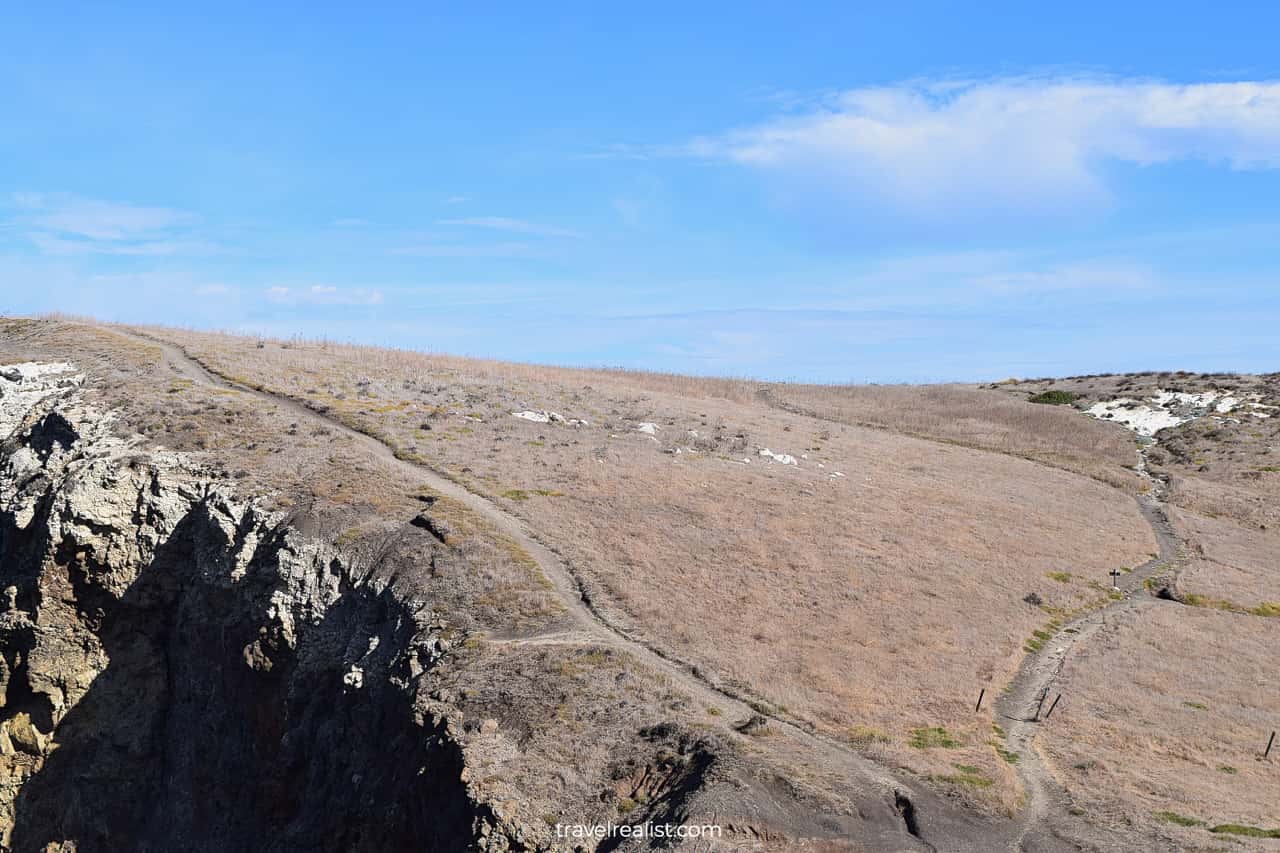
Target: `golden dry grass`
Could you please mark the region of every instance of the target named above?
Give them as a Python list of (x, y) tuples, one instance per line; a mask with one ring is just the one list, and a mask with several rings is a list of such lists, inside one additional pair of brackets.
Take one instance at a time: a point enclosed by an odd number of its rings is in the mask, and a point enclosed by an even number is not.
[[(606, 614), (646, 641), (792, 716), (991, 808), (1011, 809), (1019, 798), (1014, 767), (1000, 757), (989, 713), (971, 713), (977, 688), (999, 689), (1014, 671), (1028, 639), (1057, 611), (1074, 609), (1104, 596), (1108, 569), (1143, 561), (1155, 547), (1126, 490), (1134, 487), (1132, 438), (1118, 426), (1090, 421), (1070, 407), (1032, 406), (1021, 397), (1049, 382), (1003, 391), (967, 388), (767, 386), (773, 400), (811, 415), (772, 408), (756, 382), (605, 370), (574, 370), (301, 341), (274, 341), (156, 329), (226, 376), (287, 395), (384, 440), (401, 455), (446, 473), (524, 519), (571, 563)], [(1060, 777), (1090, 820), (1135, 828), (1173, 848), (1226, 843), (1201, 827), (1172, 824), (1162, 813), (1215, 822), (1279, 827), (1277, 775), (1253, 759), (1274, 724), (1275, 694), (1263, 676), (1272, 667), (1280, 620), (1169, 603), (1148, 605), (1092, 636), (1087, 650), (1070, 657), (1059, 686), (1066, 699), (1040, 737)], [(412, 498), (412, 484), (386, 484), (326, 435), (292, 428), (274, 412), (162, 381), (139, 395), (139, 378), (154, 370), (157, 352), (86, 325), (30, 324), (0, 329), (22, 352), (75, 350), (104, 383), (102, 393), (159, 442), (200, 453), (216, 465), (240, 459), (249, 484), (269, 485), (289, 500), (351, 509), (350, 519), (403, 512)], [(1249, 609), (1276, 597), (1275, 484), (1270, 438), (1272, 424), (1185, 429), (1160, 460), (1175, 476), (1171, 495), (1199, 553), (1182, 579), (1185, 590)], [(490, 627), (540, 595), (479, 531), (440, 585), (467, 589), (469, 567), (485, 567), (457, 606), (478, 609)], [(1061, 384), (1076, 393), (1125, 393), (1182, 378), (1085, 377)], [(522, 409), (553, 410), (589, 425), (537, 424), (511, 417)], [(800, 458), (797, 467), (770, 463), (758, 453), (763, 447)], [(567, 672), (587, 689), (593, 674), (570, 655)], [(586, 725), (558, 712), (546, 725)], [(1041, 608), (1022, 601), (1032, 591), (1045, 601)], [(652, 439), (635, 427), (655, 423)]]
[[(265, 507), (285, 514), (295, 526), (339, 546), (356, 565), (370, 565), (404, 539), (407, 523), (423, 508), (421, 482), (403, 476), (355, 447), (355, 443), (337, 429), (313, 422), (299, 422), (296, 415), (247, 394), (201, 386), (163, 370), (161, 350), (92, 323), (0, 318), (0, 363), (29, 360), (72, 361), (91, 378), (84, 390), (90, 401), (116, 416), (121, 433), (141, 435), (145, 447), (181, 451), (212, 475), (234, 483), (242, 494), (257, 496)], [(469, 624), (485, 624), (488, 630), (513, 632), (548, 622), (563, 610), (536, 566), (477, 518), (447, 501), (437, 501), (432, 511), (445, 517), (458, 534), (435, 560), (436, 570), (430, 580), (418, 578), (438, 599), (453, 603)]]
[[(1095, 642), (1091, 654), (1072, 656), (1064, 669), (1060, 689), (1066, 698), (1040, 736), (1069, 792), (1091, 822), (1137, 828), (1167, 840), (1175, 849), (1210, 848), (1228, 841), (1205, 828), (1228, 823), (1265, 827), (1280, 827), (1280, 780), (1274, 750), (1270, 762), (1258, 761), (1269, 732), (1276, 727), (1276, 688), (1269, 678), (1280, 641), (1280, 621), (1167, 603), (1152, 604), (1131, 619), (1113, 620)], [(1205, 826), (1178, 826), (1170, 814), (1201, 821)]]
[(1111, 425), (1084, 419), (1071, 407), (1032, 405), (999, 390), (958, 385), (912, 386), (890, 385), (838, 386), (784, 385), (773, 390), (776, 398), (820, 417), (844, 423), (888, 428), (894, 431), (1024, 457), (1081, 473), (1120, 487), (1136, 489), (1139, 482), (1129, 469), (1136, 463), (1133, 437)]
[(1204, 602), (1228, 605), (1233, 609), (1252, 610), (1262, 613), (1272, 611), (1280, 617), (1280, 533), (1244, 527), (1222, 518), (1210, 518), (1187, 511), (1181, 511), (1178, 518), (1188, 532), (1196, 554), (1180, 578), (1180, 587), (1184, 593), (1200, 597)]
[[(1270, 417), (1268, 413), (1280, 414), (1280, 374), (1254, 375), (1151, 372), (1138, 374), (1086, 376), (1063, 379), (1000, 383), (990, 389), (1020, 402), (1033, 395), (1049, 391), (1074, 396), (1076, 408), (1087, 408), (1091, 403), (1125, 398), (1144, 401), (1161, 391), (1231, 394), (1243, 403), (1230, 412), (1202, 411), (1194, 420), (1160, 431), (1147, 456), (1152, 470), (1173, 477), (1168, 501), (1203, 515), (1227, 518), (1245, 525), (1280, 527), (1280, 417)], [(1089, 427), (1091, 438), (1109, 429), (1115, 439), (1132, 437), (1121, 425), (1098, 422)], [(1038, 406), (1046, 410), (1074, 414), (1070, 406)], [(1255, 409), (1253, 402), (1272, 408)]]
[[(1155, 546), (1129, 494), (1058, 468), (1117, 469), (1132, 445), (1101, 442), (1100, 456), (1088, 459), (1090, 421), (1050, 412), (988, 392), (936, 389), (892, 389), (830, 389), (830, 419), (777, 410), (759, 399), (755, 383), (508, 364), (320, 343), (263, 341), (215, 334), (153, 329), (214, 369), (241, 382), (295, 397), (390, 444), (401, 456), (428, 464), (518, 514), (563, 554), (593, 591), (595, 603), (644, 640), (792, 716), (955, 788), (968, 798), (1007, 809), (1017, 800), (1013, 774), (991, 746), (991, 716), (971, 713), (978, 688), (999, 689), (1016, 667), (1026, 641), (1051, 615), (1022, 599), (1036, 591), (1050, 608), (1072, 609), (1096, 599), (1111, 567), (1138, 564)], [(944, 727), (955, 747), (912, 747), (914, 730)], [(552, 410), (588, 424), (534, 423), (511, 416), (521, 410)], [(762, 449), (797, 456), (798, 466), (770, 463)], [(1053, 435), (1013, 440), (1018, 430), (1045, 426)], [(820, 389), (803, 388), (805, 407), (822, 404)], [(1041, 455), (1058, 469), (1016, 458)], [(879, 419), (874, 429), (843, 422), (856, 420)], [(1070, 572), (1067, 584), (1047, 578), (1050, 572)], [(652, 438), (636, 427), (654, 423)]]

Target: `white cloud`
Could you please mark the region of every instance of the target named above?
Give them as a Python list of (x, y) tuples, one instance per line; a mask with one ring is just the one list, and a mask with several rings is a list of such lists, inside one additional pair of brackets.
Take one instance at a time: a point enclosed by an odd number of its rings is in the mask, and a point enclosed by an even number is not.
[(845, 202), (926, 219), (948, 219), (986, 213), (1054, 213), (1066, 206), (1105, 202), (1109, 195), (1104, 168), (1113, 162), (1145, 166), (1195, 160), (1238, 169), (1280, 169), (1280, 81), (1178, 85), (1160, 82), (1075, 78), (1008, 78), (946, 83), (910, 82), (891, 86), (854, 89), (825, 98), (819, 107), (689, 144), (685, 153), (726, 160), (774, 176), (788, 193), (833, 195)]
[(473, 217), (438, 220), (437, 225), (468, 227), (503, 231), (546, 237), (581, 237), (579, 232), (554, 226), (550, 226), (513, 218), (491, 217)]
[(52, 255), (106, 254), (128, 256), (163, 256), (205, 254), (217, 250), (211, 243), (191, 238), (191, 229), (197, 218), (186, 212), (166, 207), (153, 207), (83, 198), (66, 194), (18, 193), (10, 197), (17, 214), (12, 221), (43, 254)]
[(95, 240), (117, 241), (134, 239), (168, 231), (177, 227), (189, 225), (194, 219), (189, 213), (169, 208), (144, 206), (87, 199), (60, 194), (18, 193), (13, 196), (14, 205), (23, 213), (23, 220), (32, 226), (52, 232)]
[(267, 288), (265, 292), (268, 299), (273, 302), (295, 305), (336, 306), (369, 306), (378, 305), (383, 302), (383, 295), (380, 291), (361, 288), (350, 289), (327, 285), (312, 285), (308, 287), (294, 287), (278, 285)]

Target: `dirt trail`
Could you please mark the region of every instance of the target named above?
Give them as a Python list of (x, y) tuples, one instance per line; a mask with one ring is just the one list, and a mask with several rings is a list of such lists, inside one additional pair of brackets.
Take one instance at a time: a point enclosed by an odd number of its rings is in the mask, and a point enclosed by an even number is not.
[[(997, 720), (1007, 732), (1007, 748), (1019, 755), (1017, 770), (1026, 792), (1026, 801), (1009, 837), (998, 842), (993, 838), (989, 849), (1051, 853), (1059, 851), (1131, 849), (1133, 841), (1092, 825), (1072, 814), (1069, 798), (1037, 750), (1033, 739), (1040, 726), (1051, 724), (1052, 689), (1068, 655), (1089, 641), (1099, 628), (1112, 621), (1130, 618), (1143, 609), (1160, 605), (1160, 601), (1146, 592), (1146, 580), (1175, 571), (1186, 560), (1183, 545), (1167, 515), (1164, 502), (1166, 483), (1148, 472), (1147, 446), (1141, 449), (1134, 469), (1151, 487), (1137, 498), (1142, 515), (1152, 529), (1158, 546), (1158, 555), (1115, 581), (1122, 596), (1103, 607), (1081, 615), (1061, 626), (1060, 632), (1036, 652), (1026, 655), (1013, 679), (995, 702)], [(819, 420), (832, 420), (817, 413), (776, 398), (768, 388), (760, 388), (756, 397), (768, 407)], [(1037, 459), (1019, 456), (1041, 466), (1058, 467)], [(882, 425), (867, 423), (857, 425), (886, 430)], [(921, 437), (925, 441), (951, 442)]]
[(720, 706), (726, 713), (716, 724), (729, 735), (734, 721), (757, 715), (767, 717), (775, 731), (769, 748), (784, 760), (821, 768), (822, 774), (840, 781), (847, 791), (851, 806), (866, 819), (868, 849), (892, 851), (927, 850), (955, 853), (982, 853), (1003, 848), (1018, 829), (1010, 821), (988, 818), (947, 800), (923, 786), (910, 784), (841, 742), (781, 716), (763, 712), (750, 698), (717, 683), (688, 663), (671, 658), (616, 625), (591, 604), (578, 577), (522, 520), (433, 470), (397, 457), (388, 445), (290, 397), (260, 390), (228, 380), (190, 356), (180, 347), (144, 333), (115, 327), (113, 331), (161, 349), (165, 366), (182, 377), (204, 386), (237, 391), (260, 399), (305, 419), (323, 422), (390, 467), (411, 475), (437, 492), (467, 507), (524, 549), (546, 575), (574, 623), (574, 628), (537, 638), (498, 640), (518, 644), (584, 642), (618, 649), (667, 677), (699, 704)]
[(1073, 815), (1068, 796), (1033, 743), (1039, 726), (1052, 724), (1051, 708), (1057, 694), (1052, 690), (1068, 655), (1089, 642), (1099, 628), (1112, 621), (1130, 619), (1140, 610), (1160, 604), (1145, 588), (1147, 579), (1175, 570), (1186, 559), (1184, 549), (1166, 513), (1164, 502), (1165, 483), (1148, 473), (1144, 447), (1135, 470), (1149, 483), (1151, 489), (1136, 499), (1158, 542), (1158, 555), (1115, 581), (1121, 595), (1105, 606), (1083, 614), (1063, 624), (1059, 632), (1040, 649), (1025, 656), (1015, 677), (996, 701), (997, 721), (1007, 730), (1007, 747), (1020, 755), (1017, 769), (1026, 791), (1026, 803), (1017, 821), (1019, 828), (1013, 849), (1034, 851), (1052, 849), (1049, 845), (1070, 837), (1070, 846), (1124, 849), (1133, 841), (1115, 836)]

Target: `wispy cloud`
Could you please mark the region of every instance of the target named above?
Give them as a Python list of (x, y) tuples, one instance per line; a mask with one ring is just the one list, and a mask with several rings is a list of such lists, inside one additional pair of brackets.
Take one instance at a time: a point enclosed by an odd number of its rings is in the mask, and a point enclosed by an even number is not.
[(1026, 77), (971, 81), (913, 82), (843, 91), (764, 123), (696, 140), (684, 148), (685, 154), (725, 160), (780, 179), (791, 193), (834, 195), (849, 203), (921, 219), (958, 219), (989, 213), (1052, 213), (1071, 205), (1094, 205), (1110, 198), (1105, 168), (1114, 163), (1148, 166), (1192, 160), (1237, 169), (1280, 169), (1280, 81), (1180, 85), (1142, 80)]
[(1027, 294), (1087, 290), (1130, 291), (1154, 286), (1158, 277), (1148, 266), (1129, 259), (1096, 258), (1068, 259), (1052, 254), (1046, 255), (1030, 250), (972, 250), (894, 256), (880, 260), (855, 279), (867, 289), (883, 294), (890, 302), (899, 304), (911, 294), (921, 294), (931, 299), (944, 292), (980, 299), (989, 294)]
[(437, 225), (463, 227), (502, 231), (542, 237), (561, 237), (570, 238), (582, 236), (580, 232), (569, 229), (537, 223), (519, 219), (506, 217), (485, 216), (447, 219), (438, 220)]
[(67, 238), (47, 233), (35, 232), (27, 235), (31, 242), (42, 254), (67, 256), (92, 254), (143, 257), (163, 257), (185, 255), (207, 254), (217, 250), (215, 245), (204, 241), (169, 239), (147, 240), (116, 240), (108, 241)]
[(192, 223), (193, 217), (185, 212), (169, 208), (143, 206), (87, 199), (60, 194), (18, 193), (13, 196), (14, 205), (26, 214), (26, 220), (36, 227), (95, 240), (125, 240), (165, 231)]
[(492, 243), (469, 244), (432, 241), (426, 241), (392, 248), (391, 254), (400, 256), (442, 258), (527, 258), (540, 256), (542, 250), (536, 245), (526, 241), (507, 241)]
[(137, 256), (163, 256), (183, 254), (203, 254), (216, 250), (214, 245), (191, 235), (197, 220), (194, 215), (177, 209), (90, 199), (65, 194), (17, 193), (10, 198), (15, 213), (12, 222), (42, 253), (52, 255), (103, 254)]
[(265, 288), (264, 294), (270, 302), (294, 305), (333, 306), (373, 306), (382, 304), (384, 300), (383, 294), (377, 290), (362, 288), (342, 288), (330, 285), (288, 286), (282, 284)]

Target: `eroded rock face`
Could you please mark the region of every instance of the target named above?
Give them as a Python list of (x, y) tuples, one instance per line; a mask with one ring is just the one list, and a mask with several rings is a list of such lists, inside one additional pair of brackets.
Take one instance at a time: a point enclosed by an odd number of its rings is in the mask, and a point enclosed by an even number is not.
[(444, 716), (417, 711), (420, 684), (444, 653), (438, 617), (410, 611), (385, 584), (361, 576), (333, 553), (242, 499), (177, 454), (139, 452), (136, 445), (113, 434), (109, 417), (81, 402), (72, 372), (34, 369), (5, 372), (0, 390), (0, 591), (0, 735), (0, 844), (10, 850), (453, 850), (474, 846), (497, 850), (518, 848), (498, 819), (466, 790), (463, 753)]

